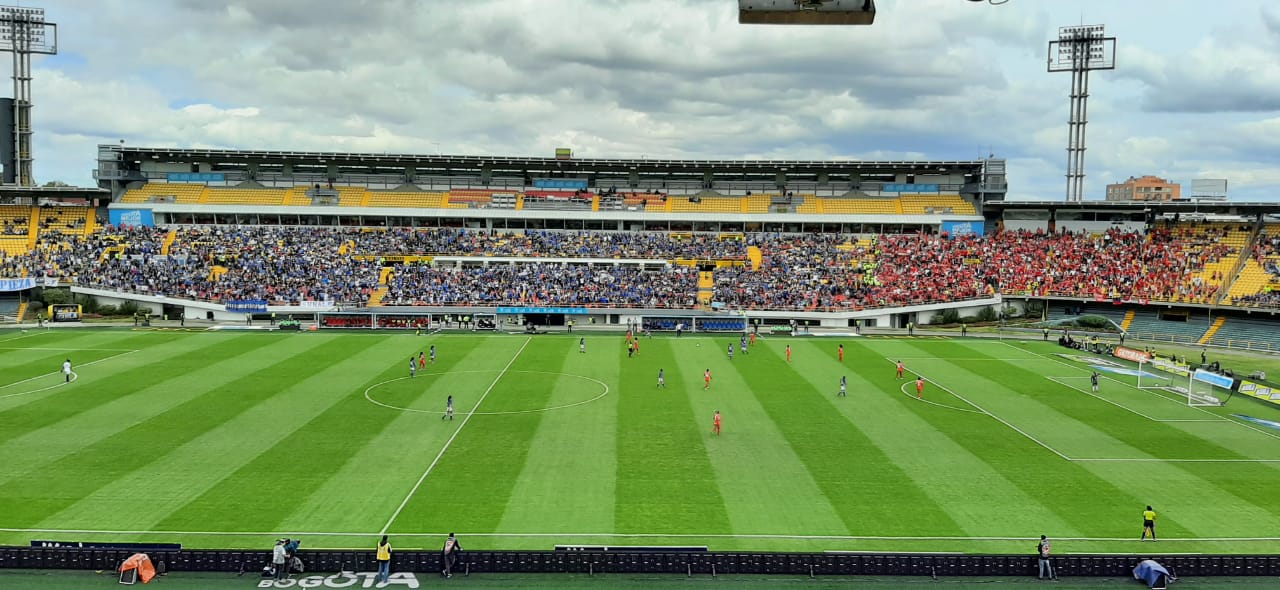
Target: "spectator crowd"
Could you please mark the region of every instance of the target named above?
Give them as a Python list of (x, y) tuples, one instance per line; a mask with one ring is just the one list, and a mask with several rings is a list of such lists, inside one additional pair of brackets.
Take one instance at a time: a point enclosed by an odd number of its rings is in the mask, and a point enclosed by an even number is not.
[[(42, 231), (36, 248), (28, 254), (0, 258), (0, 277), (47, 277), (117, 291), (212, 301), (264, 299), (281, 305), (315, 301), (364, 304), (378, 288), (383, 265), (407, 256), (464, 257), (475, 262), (398, 262), (391, 266), (382, 305), (561, 305), (687, 308), (698, 305), (698, 273), (692, 266), (551, 261), (547, 258), (630, 260), (701, 259), (734, 263), (716, 270), (711, 302), (734, 309), (847, 310), (935, 303), (984, 297), (997, 292), (1019, 295), (1205, 303), (1215, 301), (1226, 278), (1221, 271), (1203, 272), (1207, 265), (1240, 255), (1225, 239), (1227, 229), (1211, 226), (1160, 226), (1143, 233), (1114, 229), (1101, 234), (1007, 231), (985, 236), (950, 236), (918, 233), (881, 235), (862, 240), (839, 234), (749, 234), (743, 237), (655, 232), (526, 231), (521, 233), (443, 228), (362, 229), (265, 226), (207, 226), (178, 228), (166, 252), (167, 229), (106, 227), (85, 237), (64, 235), (53, 228)], [(1273, 262), (1280, 240), (1263, 238), (1251, 253), (1261, 262)], [(1258, 305), (1280, 305), (1280, 296), (1267, 292), (1238, 300)], [(515, 262), (485, 263), (491, 257), (523, 259)], [(759, 268), (749, 259), (753, 248), (759, 248)]]

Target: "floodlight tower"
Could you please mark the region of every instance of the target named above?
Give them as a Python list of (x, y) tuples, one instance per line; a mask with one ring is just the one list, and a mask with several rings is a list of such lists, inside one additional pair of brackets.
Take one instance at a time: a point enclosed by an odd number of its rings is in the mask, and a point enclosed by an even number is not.
[(1104, 25), (1083, 25), (1067, 27), (1060, 27), (1058, 39), (1048, 43), (1048, 72), (1072, 72), (1072, 85), (1070, 97), (1067, 180), (1066, 201), (1071, 202), (1083, 201), (1084, 162), (1086, 146), (1085, 131), (1087, 120), (1088, 79), (1090, 70), (1114, 70), (1116, 38), (1105, 36)]
[(27, 187), (34, 186), (32, 144), (31, 55), (36, 54), (52, 55), (57, 53), (57, 33), (56, 24), (46, 22), (43, 8), (0, 6), (0, 52), (11, 52), (13, 57), (13, 76), (14, 92), (12, 102), (11, 121), (3, 121), (5, 113), (0, 113), (0, 122), (12, 134), (10, 145), (0, 146), (0, 160), (4, 164), (3, 183)]

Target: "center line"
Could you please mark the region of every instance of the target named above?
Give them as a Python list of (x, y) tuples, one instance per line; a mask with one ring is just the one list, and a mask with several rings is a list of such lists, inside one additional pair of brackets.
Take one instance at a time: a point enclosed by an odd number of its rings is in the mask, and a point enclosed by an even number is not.
[(525, 341), (517, 352), (483, 393), (452, 434), (403, 500), (377, 535), (385, 535), (395, 520), (412, 498), (447, 450), (487, 396), (515, 362), (531, 340), (528, 336)]

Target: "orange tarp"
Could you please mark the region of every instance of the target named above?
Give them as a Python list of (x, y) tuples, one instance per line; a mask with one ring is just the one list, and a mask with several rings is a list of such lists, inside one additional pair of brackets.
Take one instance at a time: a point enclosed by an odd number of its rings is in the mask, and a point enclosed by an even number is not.
[(121, 573), (122, 572), (137, 568), (139, 577), (144, 584), (152, 580), (155, 576), (155, 569), (149, 558), (146, 554), (138, 553), (131, 556), (123, 562), (120, 568)]

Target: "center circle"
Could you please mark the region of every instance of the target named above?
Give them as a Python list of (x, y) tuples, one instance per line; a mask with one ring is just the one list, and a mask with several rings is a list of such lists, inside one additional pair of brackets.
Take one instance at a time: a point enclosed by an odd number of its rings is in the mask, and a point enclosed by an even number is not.
[(567, 377), (592, 382), (602, 387), (600, 393), (591, 398), (571, 403), (541, 408), (503, 411), (486, 411), (467, 412), (460, 408), (455, 409), (455, 414), (490, 415), (506, 415), (536, 413), (571, 408), (597, 401), (610, 393), (609, 385), (600, 380), (576, 374), (546, 371), (513, 370), (505, 371), (483, 369), (479, 370), (449, 371), (423, 373), (416, 377), (405, 376), (380, 382), (365, 388), (364, 398), (371, 403), (386, 408), (407, 412), (442, 415), (446, 412), (439, 410), (428, 410), (401, 406), (380, 401), (372, 395), (375, 390), (405, 380), (438, 377), (453, 374), (463, 374), (496, 373), (501, 375), (512, 374), (548, 375), (559, 377)]

